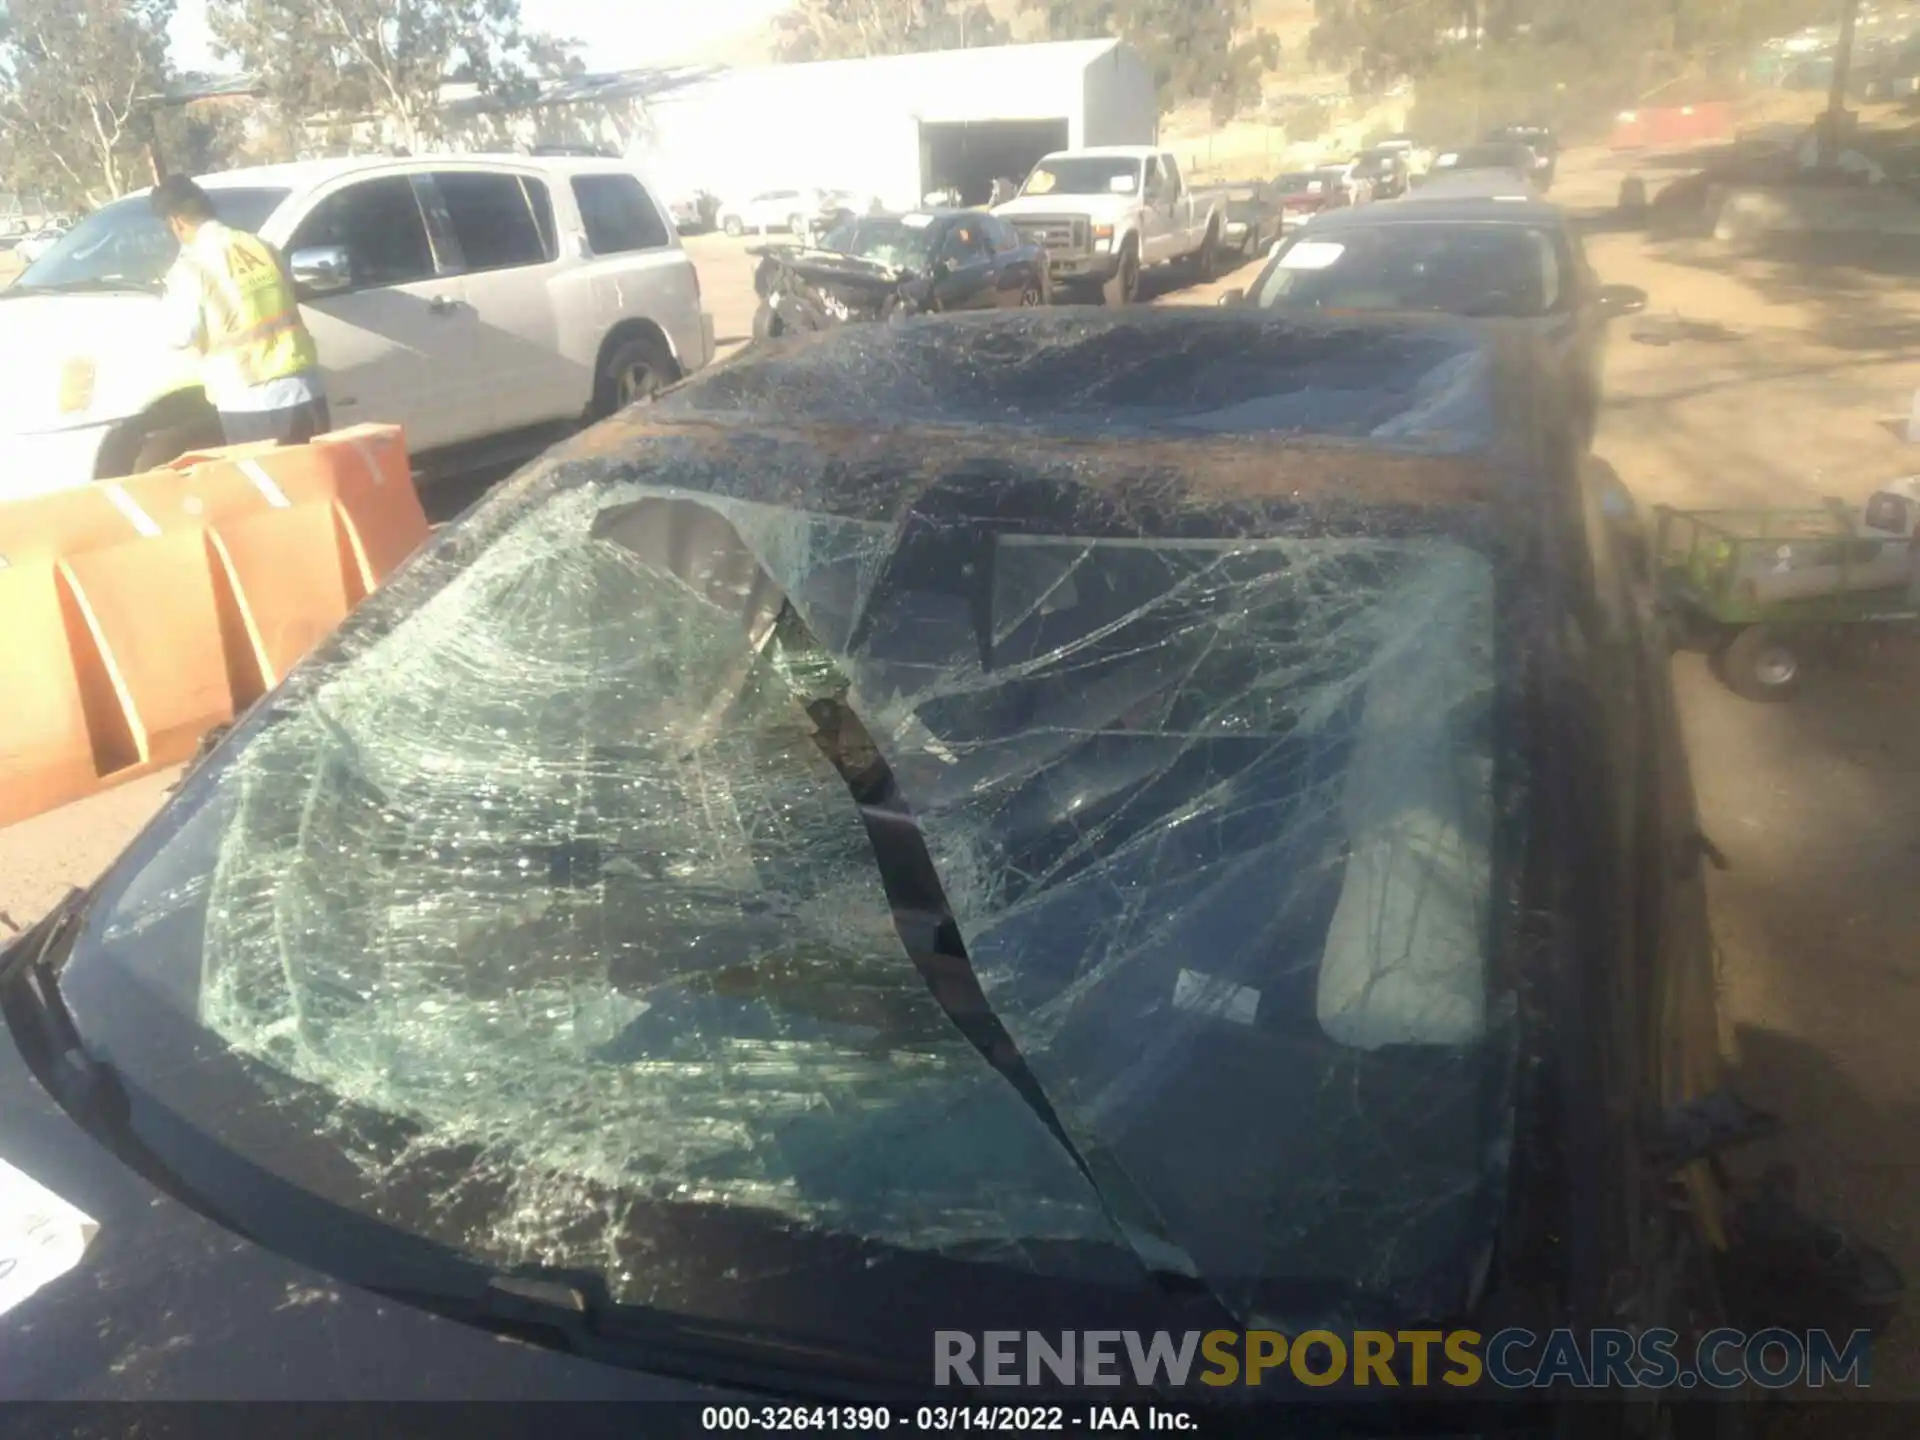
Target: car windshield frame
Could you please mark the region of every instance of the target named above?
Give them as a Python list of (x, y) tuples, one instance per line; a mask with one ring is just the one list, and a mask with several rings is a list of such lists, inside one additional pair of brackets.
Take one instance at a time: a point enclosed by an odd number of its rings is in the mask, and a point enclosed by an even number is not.
[[(1451, 218), (1351, 225), (1313, 235), (1301, 234), (1288, 241), (1269, 263), (1250, 293), (1257, 309), (1289, 314), (1372, 312), (1385, 314), (1432, 313), (1476, 319), (1539, 320), (1566, 313), (1573, 304), (1573, 262), (1562, 235), (1550, 224), (1492, 218)], [(1541, 275), (1540, 291), (1547, 297), (1538, 307), (1528, 306), (1518, 312), (1476, 301), (1465, 305), (1433, 303), (1325, 306), (1328, 291), (1321, 280), (1333, 274), (1348, 257), (1343, 253), (1327, 255), (1336, 246), (1341, 253), (1357, 244), (1377, 254), (1391, 254), (1394, 247), (1466, 235), (1507, 240), (1526, 235), (1551, 271)], [(1302, 254), (1313, 257), (1310, 266), (1298, 263)]]
[(911, 224), (907, 216), (861, 216), (835, 229), (822, 239), (822, 248), (882, 264), (894, 269), (924, 272), (931, 262), (934, 238), (940, 227), (931, 216), (919, 216), (921, 223)]
[[(716, 460), (709, 439), (659, 437), (659, 454), (637, 464), (586, 467), (562, 455), (528, 472), (366, 602), (293, 680), (244, 721), (212, 761), (189, 776), (177, 800), (101, 884), (63, 979), (80, 1033), (87, 1046), (107, 1055), (155, 1114), (189, 1100), (203, 1108), (184, 1117), (203, 1131), (198, 1144), (247, 1149), (260, 1135), (299, 1117), (310, 1120), (310, 1080), (270, 1073), (256, 1058), (243, 1060), (199, 1024), (197, 1002), (187, 998), (202, 982), (203, 953), (162, 955), (221, 901), (209, 888), (218, 882), (197, 871), (193, 837), (245, 799), (249, 786), (274, 783), (274, 733), (292, 734), (320, 714), (313, 706), (343, 675), (365, 671), (386, 643), (438, 600), (461, 592), (536, 514), (590, 497), (597, 515), (620, 504), (685, 496), (679, 484)], [(1522, 550), (1478, 503), (1451, 508), (1409, 486), (1406, 504), (1353, 512), (1223, 500), (1188, 515), (1176, 534), (1151, 540), (1152, 547), (1211, 546), (1222, 552), (1327, 542), (1451, 544), (1485, 556), (1495, 593), (1488, 620), (1494, 659), (1490, 723), (1501, 731), (1520, 722), (1528, 607), (1512, 603), (1532, 585)], [(1500, 742), (1496, 734), (1488, 747), (1496, 835), (1487, 896), (1490, 992), (1511, 985), (1519, 863), (1524, 843), (1516, 796), (1528, 785), (1520, 746)], [(1024, 1256), (991, 1245), (941, 1255), (985, 1288), (1045, 1269), (1050, 1282), (1089, 1283), (1123, 1293), (1136, 1277), (1130, 1269), (1092, 1266), (1078, 1249), (1071, 1260), (1036, 1260), (1045, 1245)], [(1077, 519), (1064, 533), (1058, 521), (1008, 519), (989, 528), (1026, 546), (1076, 545), (1085, 538), (1126, 547), (1140, 542), (1139, 520), (1075, 485)], [(752, 1221), (766, 1243), (787, 1253), (790, 1267), (815, 1249), (851, 1264), (846, 1246), (775, 1216), (718, 1204), (697, 1189), (660, 1205), (704, 1211), (725, 1229)], [(1489, 1006), (1490, 1063), (1474, 1072), (1459, 1101), (1482, 1127), (1509, 1124), (1512, 1104), (1504, 1059), (1513, 1037), (1498, 1005)], [(740, 534), (754, 535), (752, 549), (775, 568), (787, 523), (710, 495), (697, 497), (699, 507), (730, 515)], [(305, 1129), (296, 1146), (316, 1152), (307, 1169), (280, 1155), (303, 1188), (327, 1196), (326, 1171), (338, 1172), (340, 1131)], [(880, 686), (847, 657), (856, 646), (851, 635), (829, 633), (853, 618), (814, 611), (806, 619), (822, 646), (847, 664), (859, 685)], [(751, 1277), (724, 1279), (716, 1268), (672, 1303), (727, 1305), (752, 1290)], [(1330, 1305), (1388, 1306), (1385, 1298), (1323, 1285), (1287, 1291), (1308, 1314)], [(294, 1235), (268, 1211), (248, 1226), (265, 1243), (293, 1253), (317, 1243), (312, 1236)], [(557, 885), (575, 884), (582, 865), (603, 868), (607, 857), (563, 856), (564, 845), (539, 873)], [(1489, 1190), (1473, 1197), (1474, 1228), (1493, 1225), (1506, 1181), (1503, 1168)], [(928, 750), (923, 745), (917, 762), (897, 760), (903, 791), (926, 798)], [(718, 460), (730, 468), (767, 451), (750, 433)], [(1259, 1304), (1247, 1276), (1218, 1276), (1241, 1308)], [(480, 799), (468, 827), (484, 829), (489, 805), (510, 802), (511, 788)], [(1051, 469), (1059, 486), (1085, 462), (1077, 452)], [(365, 1197), (334, 1190), (329, 1203), (364, 1211)], [(880, 446), (871, 458), (878, 467), (899, 464), (898, 446)], [(1428, 1314), (1448, 1304), (1410, 1280)], [(896, 746), (908, 744), (895, 716), (882, 721)], [(849, 1318), (846, 1333), (881, 1343), (867, 1328)], [(353, 770), (357, 743), (349, 739), (337, 758)], [(340, 735), (338, 711), (316, 733)], [(194, 1055), (195, 1065), (166, 1064), (162, 1056)], [(1272, 465), (1265, 446), (1255, 446), (1261, 466)], [(1476, 1134), (1475, 1154), (1485, 1154), (1487, 1135)], [(378, 803), (370, 790), (348, 803)], [(204, 1170), (199, 1165), (183, 1172), (191, 1184)], [(436, 1243), (458, 1245), (459, 1237), (437, 1234)], [(311, 935), (294, 914), (287, 911), (288, 923)], [(986, 969), (992, 959), (976, 952), (975, 963)], [(1383, 1313), (1400, 1313), (1400, 1294)], [(237, 1198), (225, 1193), (214, 1199), (225, 1207)], [(171, 1127), (157, 1127), (156, 1136), (178, 1135)], [(868, 724), (883, 718), (877, 701)], [(1071, 1167), (1057, 1170), (1064, 1182), (1071, 1179)], [(1112, 1241), (1098, 1240), (1095, 1247), (1106, 1253)], [(332, 1124), (351, 1107), (340, 1106)], [(1217, 995), (1212, 1003), (1237, 1003)]]
[[(1137, 156), (1070, 155), (1047, 158), (1036, 165), (1021, 186), (1019, 197), (1054, 196), (1084, 197), (1119, 193), (1140, 194), (1145, 162)], [(1134, 183), (1131, 190), (1116, 193), (1111, 182), (1124, 177), (1131, 177)], [(1038, 189), (1035, 185), (1043, 176), (1051, 182)]]
[[(146, 193), (111, 202), (78, 222), (47, 252), (21, 272), (12, 287), (24, 293), (121, 284), (134, 289), (159, 288), (178, 253), (178, 244), (152, 210)], [(206, 186), (218, 218), (237, 229), (257, 233), (291, 196), (291, 187), (267, 185)]]

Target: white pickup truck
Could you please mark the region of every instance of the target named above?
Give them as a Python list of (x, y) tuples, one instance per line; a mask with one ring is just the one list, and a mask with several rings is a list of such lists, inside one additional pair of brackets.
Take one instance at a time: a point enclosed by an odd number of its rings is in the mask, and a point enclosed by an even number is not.
[(1106, 304), (1125, 305), (1136, 299), (1141, 273), (1148, 267), (1179, 263), (1191, 265), (1198, 280), (1211, 280), (1217, 272), (1225, 220), (1217, 197), (1196, 195), (1188, 186), (1172, 153), (1150, 147), (1092, 147), (1048, 155), (1037, 163), (1015, 198), (995, 208), (994, 213), (1006, 219), (1026, 240), (1046, 248), (1055, 290), (1099, 290)]

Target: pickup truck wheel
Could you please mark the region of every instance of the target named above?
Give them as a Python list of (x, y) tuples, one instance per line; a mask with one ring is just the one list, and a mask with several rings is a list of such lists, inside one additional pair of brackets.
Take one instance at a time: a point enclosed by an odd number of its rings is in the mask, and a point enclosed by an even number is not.
[(1102, 286), (1102, 301), (1107, 306), (1118, 307), (1132, 304), (1138, 297), (1140, 274), (1139, 254), (1135, 242), (1129, 239), (1126, 243), (1116, 275)]
[(616, 344), (606, 356), (596, 383), (595, 418), (605, 418), (649, 398), (676, 378), (676, 364), (659, 342), (651, 336), (638, 336)]
[(1194, 268), (1197, 281), (1202, 284), (1210, 283), (1219, 276), (1219, 234), (1216, 227), (1210, 226), (1194, 259)]

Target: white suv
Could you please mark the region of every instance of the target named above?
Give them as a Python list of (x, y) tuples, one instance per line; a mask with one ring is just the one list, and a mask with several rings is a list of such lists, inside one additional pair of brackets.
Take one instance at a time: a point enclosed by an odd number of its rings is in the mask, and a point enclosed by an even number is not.
[[(337, 159), (231, 171), (200, 178), (222, 220), (274, 242), (288, 255), (322, 362), (335, 426), (377, 422), (403, 425), (410, 451), (427, 474), (536, 452), (565, 427), (602, 416), (708, 364), (715, 348), (712, 321), (702, 310), (699, 281), (666, 212), (633, 169), (621, 161), (500, 156)], [(138, 471), (222, 439), (199, 382), (197, 356), (168, 347), (158, 295), (177, 248), (141, 194), (109, 204), (84, 220), (0, 295), (0, 499)]]

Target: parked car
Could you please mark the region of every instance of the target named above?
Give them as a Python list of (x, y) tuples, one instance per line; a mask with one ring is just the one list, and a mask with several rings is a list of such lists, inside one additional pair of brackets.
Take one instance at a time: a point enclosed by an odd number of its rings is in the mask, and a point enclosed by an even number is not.
[(14, 253), (23, 264), (31, 265), (48, 253), (70, 230), (71, 226), (63, 222), (56, 222), (27, 234), (14, 244)]
[(1316, 172), (1339, 202), (1331, 208), (1344, 208), (1368, 203), (1374, 198), (1372, 182), (1360, 173), (1354, 161), (1343, 164), (1323, 166)]
[(820, 211), (826, 192), (816, 189), (775, 189), (761, 192), (743, 201), (722, 205), (718, 211), (719, 224), (726, 234), (737, 237), (750, 232), (762, 233), (783, 232), (804, 237), (809, 221)]
[(1473, 145), (1444, 152), (1436, 157), (1431, 175), (1436, 179), (1455, 174), (1470, 172), (1496, 172), (1521, 179), (1538, 188), (1538, 157), (1527, 145), (1516, 142), (1502, 142)]
[(1636, 287), (1601, 285), (1565, 212), (1526, 192), (1517, 180), (1504, 196), (1494, 187), (1448, 194), (1448, 185), (1466, 186), (1463, 178), (1422, 188), (1413, 201), (1326, 214), (1281, 246), (1248, 292), (1232, 292), (1227, 299), (1291, 317), (1314, 318), (1335, 315), (1437, 313), (1487, 321), (1533, 333), (1560, 389), (1560, 400), (1580, 440), (1590, 442), (1598, 419), (1608, 322), (1643, 309), (1649, 297)]
[(1361, 152), (1352, 163), (1352, 176), (1368, 185), (1372, 200), (1394, 200), (1406, 194), (1410, 186), (1410, 172), (1405, 154), (1397, 150), (1382, 147)]
[[(531, 452), (550, 442), (556, 428), (608, 413), (708, 364), (714, 347), (711, 319), (702, 311), (698, 279), (662, 208), (631, 166), (597, 159), (443, 157), (334, 159), (229, 171), (200, 178), (222, 220), (265, 237), (287, 254), (319, 352), (335, 424), (399, 423), (425, 474)], [(222, 439), (200, 385), (198, 358), (166, 343), (159, 289), (178, 248), (141, 193), (105, 206), (82, 221), (0, 295), (0, 364), (7, 368), (0, 414), (0, 493), (11, 494), (136, 472)]]
[(1488, 143), (1518, 143), (1527, 146), (1533, 157), (1532, 180), (1543, 194), (1550, 190), (1556, 178), (1559, 141), (1551, 129), (1542, 125), (1514, 124), (1495, 128), (1485, 138)]
[(751, 251), (760, 257), (754, 285), (761, 298), (753, 326), (755, 338), (772, 338), (791, 332), (827, 329), (851, 321), (883, 320), (909, 314), (981, 309), (1027, 308), (1048, 304), (1051, 291), (1046, 254), (988, 211), (966, 210), (851, 217), (810, 250), (771, 246)]
[(1225, 218), (1222, 236), (1223, 247), (1241, 263), (1260, 255), (1282, 231), (1282, 211), (1270, 187), (1262, 183), (1216, 186), (1202, 194), (1218, 204)]
[(1344, 186), (1332, 180), (1322, 171), (1311, 170), (1286, 173), (1276, 177), (1269, 188), (1280, 213), (1282, 233), (1290, 231), (1316, 214), (1328, 209), (1339, 208), (1348, 202)]
[(1403, 158), (1410, 180), (1422, 179), (1431, 168), (1435, 157), (1431, 148), (1423, 145), (1411, 134), (1401, 133), (1382, 138), (1372, 149), (1397, 153)]
[(1040, 159), (1026, 179), (1018, 196), (993, 211), (1049, 254), (1054, 287), (1098, 295), (1107, 304), (1126, 305), (1138, 298), (1140, 278), (1149, 267), (1185, 264), (1199, 280), (1215, 277), (1228, 221), (1218, 202), (1191, 190), (1173, 153), (1151, 147), (1114, 146), (1059, 152)]
[[(7, 1288), (6, 1401), (666, 1400), (743, 1420), (771, 1404), (1004, 1403), (1022, 1388), (929, 1390), (931, 1333), (1240, 1330), (1246, 1313), (1384, 1330), (1666, 1328), (1676, 1355), (1731, 1323), (1730, 1281), (1788, 1284), (1750, 1208), (1708, 1161), (1755, 1126), (1722, 1084), (1700, 834), (1659, 631), (1589, 465), (1535, 414), (1530, 346), (1452, 322), (1305, 324), (1258, 313), (1038, 313), (854, 327), (743, 355), (557, 451), (433, 540), (210, 752), (118, 861), (0, 955), (0, 1178), (35, 1239)], [(1599, 1412), (1584, 1385), (1485, 1410), (1377, 1388), (1363, 1413), (1316, 1413), (1327, 1433), (1551, 1435), (1704, 1433), (1666, 1412), (1680, 1386)], [(1148, 1390), (1125, 1377), (1093, 1398), (1180, 1404), (1211, 1435), (1298, 1430), (1298, 1389)], [(288, 1410), (293, 1435), (337, 1435), (338, 1415)]]
[(676, 229), (682, 235), (704, 233), (717, 227), (721, 203), (718, 197), (703, 189), (668, 198), (668, 209)]

